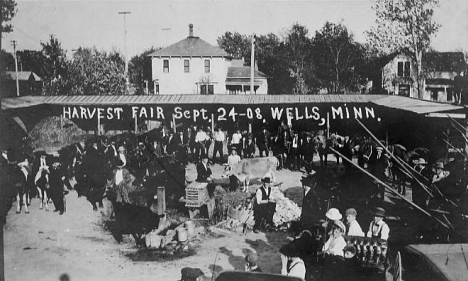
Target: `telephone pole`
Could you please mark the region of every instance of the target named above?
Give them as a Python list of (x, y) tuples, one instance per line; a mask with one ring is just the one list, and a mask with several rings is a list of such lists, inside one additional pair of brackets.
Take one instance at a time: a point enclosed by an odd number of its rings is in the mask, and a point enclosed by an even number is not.
[(11, 43), (13, 47), (14, 51), (15, 66), (16, 76), (16, 84), (17, 94), (18, 98), (20, 96), (19, 89), (19, 85), (18, 70), (18, 66), (16, 50), (17, 41), (16, 40), (12, 40)]
[(124, 16), (124, 49), (125, 63), (125, 67), (124, 74), (126, 81), (126, 94), (128, 94), (129, 88), (128, 68), (127, 49), (127, 38), (126, 20), (126, 16), (127, 14), (131, 14), (131, 12), (127, 11), (122, 11), (124, 12), (119, 12), (117, 13)]

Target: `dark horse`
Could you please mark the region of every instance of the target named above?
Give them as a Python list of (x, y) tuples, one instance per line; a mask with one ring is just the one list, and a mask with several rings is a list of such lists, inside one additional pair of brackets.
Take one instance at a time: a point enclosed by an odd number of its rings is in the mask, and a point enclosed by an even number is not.
[(29, 212), (27, 201), (27, 193), (29, 192), (29, 188), (27, 178), (23, 168), (19, 167), (15, 164), (9, 164), (1, 166), (1, 176), (2, 194), (2, 198), (5, 204), (2, 204), (4, 209), (5, 216), (11, 206), (11, 199), (16, 196), (17, 206), (16, 213), (21, 213), (23, 206), (27, 215)]

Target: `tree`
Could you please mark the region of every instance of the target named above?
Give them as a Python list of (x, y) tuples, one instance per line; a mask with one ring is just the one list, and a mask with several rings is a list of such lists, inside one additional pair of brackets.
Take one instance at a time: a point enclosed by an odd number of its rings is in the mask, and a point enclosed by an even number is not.
[(31, 50), (23, 50), (21, 51), (17, 51), (18, 63), (18, 68), (23, 71), (31, 71), (37, 74), (42, 78), (44, 76), (43, 73), (43, 66), (45, 62), (46, 59), (41, 51)]
[[(158, 49), (154, 47), (150, 48), (139, 55), (133, 57), (129, 62), (129, 72), (130, 82), (137, 86), (137, 93), (144, 93), (144, 83), (146, 79), (148, 82), (152, 81), (152, 72), (151, 58), (147, 56), (152, 53)], [(149, 83), (149, 90), (151, 90), (153, 86), (152, 83)]]
[(376, 23), (378, 25), (367, 32), (368, 38), (368, 42), (383, 53), (400, 52), (406, 50), (410, 55), (416, 66), (416, 79), (418, 91), (418, 97), (423, 98), (424, 94), (423, 55), (426, 50), (430, 46), (431, 38), (438, 30), (440, 25), (434, 22), (432, 18), (434, 12), (434, 8), (439, 4), (439, 0), (374, 0), (373, 8), (376, 13), (377, 18)]
[(295, 94), (309, 94), (312, 90), (311, 84), (310, 82), (314, 80), (314, 69), (311, 56), (312, 42), (308, 35), (308, 29), (304, 26), (295, 23), (286, 35), (284, 39), (284, 43), (281, 49), (283, 49), (288, 58), (289, 63), (287, 67), (291, 77), (295, 78), (293, 92)]
[(49, 40), (47, 43), (41, 42), (43, 59), (42, 68), (41, 72), (44, 83), (43, 93), (46, 95), (59, 95), (66, 94), (69, 89), (68, 78), (68, 65), (67, 61), (66, 54), (57, 38), (56, 39), (54, 35), (50, 35)]
[(121, 95), (125, 94), (125, 88), (126, 80), (124, 74), (125, 63), (121, 54), (116, 51), (112, 51), (108, 53), (104, 51), (100, 51), (95, 48), (80, 48), (75, 51), (72, 61), (69, 64), (69, 78), (68, 82), (70, 86), (69, 95)]
[(240, 59), (245, 58), (243, 59), (251, 58), (246, 56), (250, 54), (251, 44), (251, 40), (248, 36), (239, 34), (238, 32), (231, 33), (233, 32), (227, 32), (220, 37), (218, 37), (217, 41), (218, 45), (235, 59)]
[(11, 53), (7, 53), (5, 50), (1, 50), (0, 53), (0, 72), (7, 71), (15, 71), (15, 63), (13, 55)]
[(364, 48), (354, 40), (353, 36), (342, 23), (336, 24), (327, 21), (320, 31), (317, 31), (313, 40), (313, 57), (317, 71), (316, 74), (320, 82), (320, 86), (328, 89), (328, 93), (338, 94), (344, 91), (356, 91), (361, 78), (357, 76), (357, 70), (364, 62)]
[(8, 33), (12, 31), (12, 26), (6, 23), (10, 22), (15, 15), (16, 13), (16, 2), (13, 0), (0, 0), (0, 51), (2, 48), (2, 39), (3, 33)]

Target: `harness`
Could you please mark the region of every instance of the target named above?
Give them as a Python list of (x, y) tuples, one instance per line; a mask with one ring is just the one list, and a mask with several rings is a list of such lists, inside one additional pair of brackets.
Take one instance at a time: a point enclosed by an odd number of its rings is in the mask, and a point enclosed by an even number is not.
[(295, 263), (290, 265), (287, 269), (287, 273), (289, 274), (294, 267), (299, 264), (303, 264), (305, 263), (301, 260), (297, 260)]

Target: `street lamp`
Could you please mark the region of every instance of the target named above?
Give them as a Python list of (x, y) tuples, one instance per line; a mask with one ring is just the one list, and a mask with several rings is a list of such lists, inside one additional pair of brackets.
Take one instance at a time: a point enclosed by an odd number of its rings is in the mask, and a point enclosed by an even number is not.
[(127, 44), (126, 37), (127, 33), (126, 26), (126, 16), (127, 14), (131, 14), (131, 12), (127, 11), (122, 11), (124, 12), (119, 12), (117, 13), (124, 16), (124, 49), (125, 63), (125, 67), (124, 74), (126, 81), (126, 92), (128, 95), (129, 87), (128, 68), (127, 51)]

